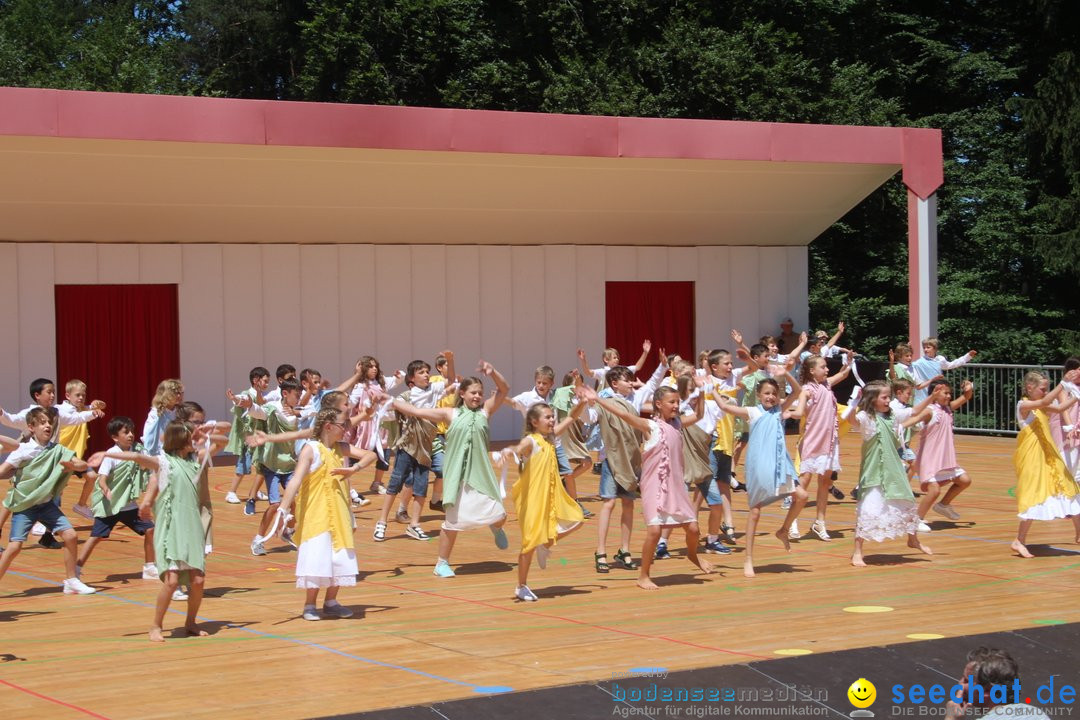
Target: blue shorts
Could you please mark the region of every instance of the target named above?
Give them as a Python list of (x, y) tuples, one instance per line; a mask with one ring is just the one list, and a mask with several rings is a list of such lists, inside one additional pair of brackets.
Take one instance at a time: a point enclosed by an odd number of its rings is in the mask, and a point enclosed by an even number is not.
[(558, 465), (558, 471), (560, 476), (566, 476), (572, 473), (572, 469), (570, 466), (568, 458), (561, 444), (556, 444), (555, 449), (556, 457)]
[(601, 466), (601, 477), (599, 487), (599, 494), (602, 499), (612, 499), (616, 497), (627, 498), (632, 499), (638, 497), (638, 494), (626, 491), (622, 486), (617, 483), (609, 467), (608, 461), (604, 460)]
[(31, 528), (35, 522), (40, 522), (51, 532), (55, 535), (59, 535), (66, 530), (73, 529), (71, 524), (57, 504), (52, 500), (50, 500), (20, 512), (13, 512), (9, 537), (10, 542), (25, 542)]
[(700, 492), (709, 506), (722, 505), (724, 501), (724, 497), (720, 492), (715, 478), (711, 478), (697, 483), (697, 487)]
[(236, 468), (236, 475), (243, 476), (252, 472), (253, 456), (252, 448), (245, 446), (237, 457)]
[(444, 452), (442, 448), (443, 443), (437, 443), (433, 447), (431, 473), (432, 471), (437, 479), (442, 479), (443, 475), (442, 471), (443, 467)]
[(730, 485), (731, 472), (732, 468), (732, 457), (719, 450), (713, 450), (710, 454), (710, 467), (713, 473), (713, 481), (720, 482)]
[(144, 536), (146, 532), (154, 527), (154, 523), (148, 520), (143, 520), (139, 515), (138, 509), (123, 510), (114, 515), (105, 517), (95, 517), (93, 527), (91, 531), (91, 537), (108, 538), (116, 524), (121, 522), (139, 535)]
[(412, 456), (405, 451), (399, 449), (396, 453), (391, 479), (387, 487), (387, 495), (397, 495), (405, 485), (411, 488), (414, 496), (419, 497), (425, 497), (428, 485), (430, 468), (422, 465)]
[(276, 472), (262, 466), (261, 473), (264, 478), (268, 497), (271, 504), (279, 504), (284, 490), (294, 473), (290, 472)]

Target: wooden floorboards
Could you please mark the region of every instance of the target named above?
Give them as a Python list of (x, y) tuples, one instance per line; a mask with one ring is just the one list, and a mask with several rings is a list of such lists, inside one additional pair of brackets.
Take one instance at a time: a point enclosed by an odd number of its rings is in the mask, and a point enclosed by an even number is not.
[[(391, 522), (386, 543), (370, 541), (380, 497), (356, 513), (361, 582), (340, 595), (357, 617), (313, 623), (301, 620), (302, 592), (294, 588), (294, 552), (271, 540), (269, 556), (253, 557), (248, 550), (256, 520), (223, 500), (232, 470), (214, 469), (216, 549), (208, 561), (207, 594), (201, 613), (212, 636), (152, 644), (145, 639), (157, 583), (140, 580), (141, 540), (123, 528), (98, 547), (83, 579), (102, 591), (88, 597), (63, 596), (61, 552), (31, 547), (0, 583), (0, 706), (4, 718), (163, 718), (167, 717), (302, 718), (468, 697), (492, 690), (520, 690), (590, 681), (648, 666), (675, 670), (784, 657), (783, 652), (819, 652), (906, 642), (916, 633), (951, 636), (1080, 621), (1080, 552), (1068, 521), (1036, 524), (1028, 541), (1038, 557), (1022, 561), (1008, 547), (1016, 528), (1011, 439), (958, 437), (958, 456), (975, 483), (956, 503), (961, 522), (931, 516), (933, 558), (913, 553), (901, 541), (867, 546), (867, 569), (850, 567), (854, 501), (833, 502), (829, 509), (831, 543), (805, 536), (788, 555), (770, 535), (780, 520), (778, 506), (765, 513), (757, 545), (758, 578), (743, 579), (741, 546), (730, 556), (709, 556), (721, 571), (711, 576), (695, 574), (676, 535), (671, 549), (678, 557), (654, 565), (657, 593), (637, 590), (632, 572), (614, 569), (607, 576), (594, 573), (595, 519), (556, 548), (545, 572), (534, 567), (529, 581), (541, 602), (526, 604), (513, 601), (518, 530), (512, 512), (507, 528), (512, 548), (499, 552), (486, 530), (461, 534), (453, 559), (459, 576), (445, 580), (432, 576), (437, 541), (419, 542), (403, 536), (404, 526)], [(857, 435), (844, 437), (840, 487), (849, 492), (857, 477)], [(735, 495), (736, 525), (740, 535), (745, 523), (745, 494)], [(425, 528), (436, 533), (441, 514), (425, 511)], [(889, 608), (879, 613), (849, 613), (854, 606)], [(593, 493), (597, 478), (586, 474), (581, 488)], [(609, 533), (608, 554), (617, 549), (617, 527)], [(181, 626), (182, 615), (170, 614), (166, 627)], [(640, 546), (641, 514), (636, 515), (635, 545)], [(808, 532), (813, 510), (806, 510), (801, 525)], [(90, 524), (75, 517), (82, 538)], [(65, 496), (65, 508), (74, 501), (75, 487)], [(355, 484), (366, 490), (370, 474)]]

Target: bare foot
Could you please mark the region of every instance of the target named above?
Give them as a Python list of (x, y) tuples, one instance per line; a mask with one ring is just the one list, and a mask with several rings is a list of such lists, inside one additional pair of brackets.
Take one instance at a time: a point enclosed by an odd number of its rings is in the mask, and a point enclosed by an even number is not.
[(649, 590), (655, 590), (659, 588), (651, 579), (646, 577), (647, 578), (639, 578), (637, 582), (637, 586), (642, 589)]
[(711, 563), (700, 558), (695, 564), (699, 567), (702, 572), (706, 574), (714, 572), (715, 568)]
[(1025, 545), (1018, 540), (1014, 540), (1011, 544), (1011, 548), (1016, 552), (1022, 557), (1027, 558), (1033, 558), (1034, 556), (1028, 550)]
[(158, 627), (152, 627), (149, 632), (149, 637), (150, 641), (159, 643), (164, 642), (164, 638), (162, 632), (162, 628)]
[(851, 559), (851, 565), (857, 567), (866, 567), (866, 563), (861, 555), (853, 555)]
[(783, 545), (786, 552), (791, 552), (791, 545), (790, 540), (788, 536), (788, 530), (781, 528), (780, 530), (776, 531), (775, 535), (780, 541)]
[(931, 549), (920, 541), (917, 537), (910, 537), (908, 540), (908, 546), (914, 549), (918, 549), (925, 554), (932, 555), (933, 553)]
[(752, 561), (748, 559), (744, 561), (744, 565), (743, 572), (745, 577), (750, 578), (755, 577), (755, 573), (752, 562)]
[(204, 637), (210, 634), (206, 631), (201, 629), (196, 625), (186, 625), (183, 629), (187, 636), (192, 637)]

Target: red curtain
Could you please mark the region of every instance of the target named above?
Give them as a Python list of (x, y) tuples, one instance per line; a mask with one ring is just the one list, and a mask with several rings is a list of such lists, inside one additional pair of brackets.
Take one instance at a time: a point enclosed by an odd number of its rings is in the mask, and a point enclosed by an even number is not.
[(632, 363), (640, 356), (642, 340), (649, 339), (653, 342), (653, 351), (643, 368), (639, 368), (639, 375), (646, 378), (657, 362), (656, 350), (663, 347), (669, 356), (677, 353), (691, 362), (696, 362), (694, 335), (695, 321), (694, 282), (606, 282), (606, 346), (618, 349), (622, 364)]
[(134, 421), (139, 436), (158, 383), (163, 379), (179, 377), (179, 335), (177, 286), (173, 284), (157, 285), (56, 285), (55, 292), (58, 403), (63, 399), (65, 383), (75, 377), (87, 383), (87, 400), (100, 399), (107, 403), (105, 418), (91, 424), (88, 453), (112, 447), (106, 430), (107, 420), (117, 415), (126, 415)]

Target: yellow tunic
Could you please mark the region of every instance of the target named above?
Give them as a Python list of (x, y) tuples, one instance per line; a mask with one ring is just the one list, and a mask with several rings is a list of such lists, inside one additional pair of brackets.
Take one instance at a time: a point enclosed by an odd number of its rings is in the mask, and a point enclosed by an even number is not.
[[(1034, 417), (1030, 423), (1022, 426), (1017, 438), (1017, 444), (1013, 457), (1017, 481), (1015, 492), (1019, 514), (1023, 514), (1053, 498), (1075, 499), (1080, 493), (1080, 488), (1068, 470), (1052, 438), (1048, 417), (1042, 410), (1037, 409), (1032, 412)], [(1051, 511), (1050, 515), (1062, 517), (1061, 513)], [(1050, 503), (1057, 506), (1061, 503)]]
[(89, 425), (85, 423), (73, 425), (67, 425), (60, 428), (58, 439), (59, 444), (75, 453), (76, 457), (81, 458), (84, 456), (87, 446), (89, 438)]
[[(729, 456), (734, 455), (734, 447), (735, 417), (728, 413), (722, 411), (717, 421), (715, 432), (717, 438), (712, 450), (720, 451)], [(738, 387), (734, 386), (730, 388), (720, 388), (714, 383), (705, 400), (711, 400), (719, 404), (722, 402), (720, 395), (730, 398), (734, 403), (737, 399)]]
[(542, 435), (535, 433), (529, 435), (536, 447), (526, 462), (519, 479), (513, 487), (512, 492), (522, 536), (522, 553), (556, 540), (560, 523), (565, 527), (583, 522), (584, 518), (580, 507), (566, 492), (560, 480), (554, 446)]
[(308, 445), (320, 455), (321, 463), (303, 479), (296, 501), (296, 542), (300, 544), (325, 532), (330, 531), (334, 550), (354, 549), (352, 519), (350, 509), (348, 487), (344, 478), (331, 474), (333, 470), (340, 468), (344, 465), (342, 455), (317, 442), (313, 442)]

